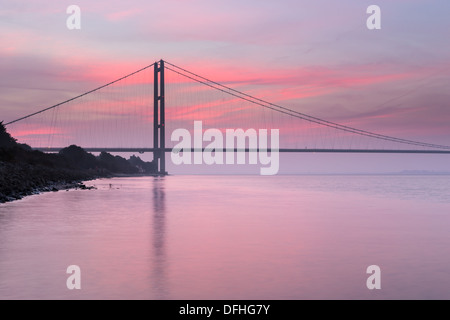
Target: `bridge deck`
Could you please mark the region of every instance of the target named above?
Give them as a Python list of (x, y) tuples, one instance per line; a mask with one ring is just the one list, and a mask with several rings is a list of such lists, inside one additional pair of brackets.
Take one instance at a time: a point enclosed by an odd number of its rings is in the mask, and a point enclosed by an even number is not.
[[(374, 153), (397, 154), (450, 154), (450, 150), (404, 150), (382, 149), (292, 149), (280, 148), (279, 153)], [(154, 152), (155, 148), (83, 148), (85, 151), (94, 153), (103, 151), (111, 153), (137, 153)], [(240, 152), (259, 152), (259, 149), (237, 149), (239, 148), (232, 149), (222, 148), (223, 152), (229, 151)], [(38, 150), (44, 152), (59, 152), (62, 148), (34, 148), (34, 150)], [(206, 149), (197, 149), (191, 148), (191, 152), (201, 152)], [(165, 152), (172, 152), (173, 148), (164, 148)]]

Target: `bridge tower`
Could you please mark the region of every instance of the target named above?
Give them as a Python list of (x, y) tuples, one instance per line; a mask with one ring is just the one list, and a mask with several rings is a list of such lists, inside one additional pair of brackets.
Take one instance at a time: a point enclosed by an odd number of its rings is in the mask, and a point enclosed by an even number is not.
[(157, 171), (159, 175), (166, 175), (167, 173), (165, 167), (165, 93), (164, 70), (164, 62), (165, 61), (161, 60), (155, 63), (154, 68), (154, 122), (153, 126), (154, 130), (153, 153), (153, 158), (155, 163), (157, 167)]

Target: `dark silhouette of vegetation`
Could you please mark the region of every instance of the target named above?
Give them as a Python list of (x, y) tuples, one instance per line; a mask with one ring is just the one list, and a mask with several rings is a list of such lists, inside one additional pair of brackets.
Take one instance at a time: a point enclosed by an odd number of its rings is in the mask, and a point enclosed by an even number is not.
[(12, 138), (10, 134), (7, 132), (5, 127), (3, 124), (3, 122), (0, 122), (0, 148), (11, 148), (16, 146), (17, 144), (16, 139)]
[(109, 171), (119, 173), (134, 174), (139, 172), (137, 167), (131, 165), (130, 162), (123, 158), (119, 156), (114, 156), (106, 152), (102, 152), (99, 156), (98, 158), (100, 162), (101, 165)]
[(80, 147), (73, 145), (69, 146), (69, 147), (62, 149), (59, 153), (62, 159), (64, 159), (68, 165), (72, 168), (77, 169), (83, 169), (88, 170), (97, 168), (99, 165), (98, 159), (93, 155), (87, 152)]
[(153, 162), (145, 162), (138, 157), (132, 155), (128, 161), (130, 164), (138, 169), (139, 173), (153, 172), (157, 172), (157, 170), (156, 163), (152, 161)]
[(74, 145), (64, 148), (57, 154), (48, 154), (31, 149), (28, 145), (18, 143), (6, 130), (2, 122), (0, 122), (0, 203), (22, 198), (24, 196), (43, 191), (56, 191), (62, 188), (80, 187), (85, 188), (80, 182), (97, 178), (112, 176), (116, 174), (156, 174), (156, 167), (153, 162), (144, 162), (138, 157), (132, 156), (129, 160), (103, 152), (97, 157)]

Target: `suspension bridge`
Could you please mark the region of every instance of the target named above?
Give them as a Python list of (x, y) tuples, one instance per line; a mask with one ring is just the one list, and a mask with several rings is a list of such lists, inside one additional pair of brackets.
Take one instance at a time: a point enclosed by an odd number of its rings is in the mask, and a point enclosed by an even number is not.
[[(239, 90), (214, 81), (164, 60), (161, 60), (134, 72), (82, 94), (70, 97), (59, 103), (5, 123), (12, 135), (19, 138), (19, 142), (30, 144), (33, 149), (48, 152), (57, 152), (64, 147), (75, 144), (89, 152), (132, 153), (152, 152), (160, 175), (166, 174), (166, 154), (173, 151), (173, 142), (166, 139), (166, 134), (178, 128), (189, 128), (194, 120), (203, 120), (207, 127), (224, 131), (228, 128), (280, 128), (280, 145), (279, 152), (295, 153), (299, 152), (318, 153), (399, 153), (422, 154), (450, 154), (450, 146), (401, 138), (365, 130), (315, 117), (291, 108), (245, 93), (245, 87)], [(234, 152), (246, 152), (259, 151), (248, 148), (233, 148)], [(203, 152), (204, 148), (190, 148), (190, 152)], [(231, 151), (226, 148), (222, 148), (221, 152)]]

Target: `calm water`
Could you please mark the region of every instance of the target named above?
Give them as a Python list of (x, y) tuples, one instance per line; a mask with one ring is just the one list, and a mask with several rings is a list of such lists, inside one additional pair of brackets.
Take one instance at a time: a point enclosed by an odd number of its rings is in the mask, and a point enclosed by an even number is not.
[[(81, 299), (450, 299), (450, 176), (172, 176), (163, 178), (130, 178), (104, 179), (91, 182), (98, 190), (49, 193), (30, 197), (20, 201), (0, 205), (0, 299)], [(66, 286), (66, 268), (70, 265), (80, 265), (82, 290), (69, 291)], [(368, 290), (366, 286), (366, 267), (374, 264), (381, 267), (381, 290)]]

